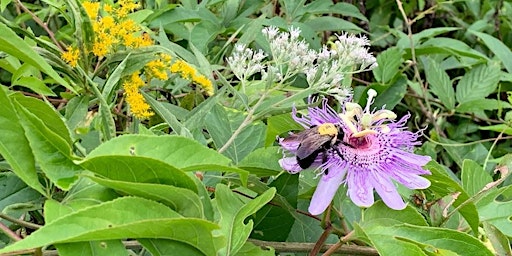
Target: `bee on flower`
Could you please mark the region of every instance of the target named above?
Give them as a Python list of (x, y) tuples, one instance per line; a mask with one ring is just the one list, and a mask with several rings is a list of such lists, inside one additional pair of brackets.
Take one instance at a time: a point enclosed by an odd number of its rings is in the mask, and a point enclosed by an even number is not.
[[(374, 202), (374, 189), (388, 207), (397, 210), (405, 209), (406, 205), (393, 182), (397, 182), (410, 189), (424, 189), (430, 186), (430, 181), (420, 175), (430, 175), (429, 171), (421, 168), (432, 159), (428, 156), (417, 155), (413, 152), (414, 147), (422, 144), (417, 140), (422, 131), (414, 132), (408, 131), (405, 125), (410, 115), (405, 115), (397, 121), (397, 115), (391, 111), (383, 109), (375, 111), (370, 108), (376, 93), (373, 89), (369, 89), (367, 105), (364, 109), (358, 104), (347, 101), (343, 103), (343, 112), (338, 114), (324, 101), (320, 107), (310, 107), (308, 115), (298, 117), (295, 108), (293, 114), (294, 120), (306, 129), (323, 125), (328, 123), (340, 127), (342, 136), (338, 136), (339, 143), (333, 143), (313, 160), (311, 166), (319, 172), (320, 179), (309, 206), (309, 213), (316, 215), (321, 214), (327, 209), (338, 189), (342, 185), (348, 186), (347, 194), (354, 203), (361, 207), (370, 207)], [(279, 163), (283, 169), (291, 173), (303, 171), (296, 154), (302, 142), (292, 137), (292, 139), (279, 138), (279, 142), (285, 153)]]

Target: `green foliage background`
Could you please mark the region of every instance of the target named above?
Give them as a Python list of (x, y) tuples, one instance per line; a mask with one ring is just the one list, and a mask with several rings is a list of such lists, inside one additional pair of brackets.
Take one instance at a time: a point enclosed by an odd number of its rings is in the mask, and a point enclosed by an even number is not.
[[(34, 1), (0, 0), (0, 12), (0, 174), (0, 253), (44, 255), (58, 250), (59, 255), (188, 255), (266, 255), (317, 252), (323, 243), (342, 245), (339, 250), (353, 254), (410, 255), (511, 255), (512, 217), (510, 165), (512, 104), (512, 3), (499, 0), (461, 1), (307, 1), (279, 0), (145, 1), (130, 17), (142, 24), (155, 41), (156, 46), (116, 52), (94, 69), (95, 60), (74, 69), (61, 60), (57, 42), (84, 46), (91, 43), (91, 27), (78, 0), (40, 0)], [(275, 137), (300, 128), (290, 117), (292, 104), (304, 109), (307, 97), (315, 91), (302, 85), (299, 78), (289, 85), (297, 92), (291, 96), (282, 91), (265, 94), (265, 84), (253, 82), (241, 92), (225, 62), (237, 42), (266, 50), (261, 30), (266, 25), (286, 30), (293, 26), (300, 28), (304, 39), (317, 50), (332, 34), (344, 32), (367, 34), (379, 65), (374, 71), (356, 74), (348, 80), (354, 91), (354, 100), (364, 105), (369, 87), (379, 92), (374, 107), (394, 110), (398, 115), (413, 114), (408, 124), (411, 130), (424, 129), (424, 143), (418, 153), (432, 156), (433, 161), (429, 164), (431, 187), (422, 191), (398, 190), (410, 203), (404, 211), (393, 211), (380, 202), (363, 210), (349, 202), (344, 188), (340, 188), (333, 203), (335, 211), (320, 217), (307, 215), (307, 207), (317, 182), (312, 171), (293, 176), (283, 171), (277, 163), (281, 155), (274, 143)], [(213, 80), (216, 94), (207, 97), (197, 89), (173, 80), (151, 83), (144, 90), (144, 97), (157, 115), (148, 120), (140, 121), (129, 116), (121, 96), (123, 78), (141, 68), (158, 52), (169, 53), (186, 61)]]

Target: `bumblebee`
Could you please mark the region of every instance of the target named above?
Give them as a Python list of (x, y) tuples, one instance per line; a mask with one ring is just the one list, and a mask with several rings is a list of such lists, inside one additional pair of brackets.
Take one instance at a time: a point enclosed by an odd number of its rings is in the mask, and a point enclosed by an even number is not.
[(320, 153), (324, 154), (324, 161), (326, 161), (326, 154), (329, 149), (334, 149), (340, 157), (342, 157), (340, 152), (335, 146), (341, 143), (345, 145), (349, 145), (341, 140), (344, 134), (341, 128), (332, 123), (325, 123), (288, 136), (284, 141), (298, 141), (299, 143), (296, 154), (296, 158), (299, 165), (302, 169), (306, 169), (310, 167), (318, 156)]

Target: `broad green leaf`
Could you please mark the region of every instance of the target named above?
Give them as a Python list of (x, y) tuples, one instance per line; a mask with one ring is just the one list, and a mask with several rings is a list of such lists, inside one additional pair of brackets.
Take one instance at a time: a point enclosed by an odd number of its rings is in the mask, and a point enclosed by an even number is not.
[(6, 93), (4, 86), (0, 86), (0, 153), (4, 159), (8, 162), (15, 174), (28, 185), (42, 194), (46, 194), (40, 182), (39, 181), (35, 165), (35, 161), (30, 144), (25, 135), (24, 129), (20, 123), (13, 105)]
[(3, 213), (8, 213), (8, 207), (12, 205), (32, 202), (41, 198), (41, 195), (36, 191), (29, 187), (19, 178), (13, 173), (9, 172), (0, 172), (0, 208)]
[(238, 256), (272, 256), (277, 255), (274, 249), (270, 247), (268, 247), (265, 249), (259, 246), (257, 246), (250, 242), (246, 242), (235, 255)]
[[(256, 239), (268, 241), (286, 241), (290, 231), (295, 221), (294, 216), (287, 209), (267, 204), (260, 209), (253, 217), (255, 225), (251, 237)], [(275, 187), (277, 189), (277, 193), (281, 195), (289, 202), (291, 206), (295, 208), (297, 207), (298, 186), (298, 181), (299, 175), (292, 175), (287, 173), (283, 173), (268, 185), (271, 187)]]
[(35, 77), (29, 76), (31, 77), (25, 76), (24, 76), (12, 82), (12, 86), (17, 85), (25, 87), (33, 91), (38, 94), (40, 94), (46, 96), (56, 96), (56, 94), (49, 88), (44, 84), (44, 82), (39, 79)]
[(500, 59), (508, 73), (512, 73), (512, 52), (509, 47), (500, 40), (488, 34), (483, 33), (472, 30), (468, 30), (468, 32), (473, 34), (480, 38), (485, 44), (494, 54), (498, 59)]
[(148, 103), (157, 114), (168, 124), (175, 134), (190, 138), (192, 138), (193, 137), (189, 130), (181, 124), (175, 116), (166, 108), (159, 102), (155, 99), (144, 92), (141, 92), (144, 97)]
[(227, 239), (227, 243), (226, 247), (222, 248), (219, 253), (221, 255), (234, 255), (242, 248), (250, 234), (253, 226), (253, 221), (249, 220), (246, 224), (244, 221), (247, 217), (255, 213), (273, 198), (277, 189), (271, 188), (256, 198), (246, 203), (240, 200), (226, 185), (218, 184), (216, 187), (215, 198), (220, 216), (219, 223), (221, 227), (221, 232)]
[(17, 111), (26, 136), (29, 142), (36, 160), (40, 167), (48, 178), (58, 187), (63, 190), (68, 190), (77, 179), (77, 174), (83, 169), (74, 163), (70, 145), (62, 136), (57, 134), (52, 130), (40, 119), (16, 101)]
[(343, 2), (339, 2), (333, 5), (332, 1), (312, 1), (302, 8), (297, 11), (300, 11), (298, 17), (301, 17), (306, 14), (316, 14), (323, 15), (327, 13), (339, 14), (345, 16), (352, 17), (360, 19), (364, 21), (369, 21), (360, 11), (357, 7), (351, 4)]
[[(454, 146), (448, 145), (443, 147), (450, 156), (455, 162), (458, 166), (462, 168), (462, 164), (465, 159), (471, 159), (477, 162), (484, 162), (488, 155), (488, 149), (481, 143), (474, 144), (463, 146)], [(458, 142), (441, 137), (439, 137), (440, 142), (447, 144), (458, 144)]]
[(488, 222), (483, 221), (483, 226), (485, 233), (487, 237), (491, 243), (495, 252), (495, 255), (512, 255), (512, 252), (509, 239), (493, 225), (488, 223)]
[(52, 244), (72, 242), (108, 240), (130, 238), (163, 238), (183, 242), (195, 247), (206, 255), (216, 255), (215, 243), (212, 231), (219, 228), (216, 224), (204, 220), (184, 218), (163, 204), (145, 199), (133, 197), (123, 197), (72, 213), (47, 224), (24, 239), (6, 247), (0, 250), (0, 253), (5, 253), (34, 248)]
[(458, 231), (447, 229), (422, 226), (416, 226), (407, 224), (403, 224), (391, 226), (384, 220), (363, 228), (365, 233), (380, 254), (384, 256), (389, 255), (430, 255), (434, 252), (440, 251), (440, 255), (454, 255), (477, 256), (493, 255), (485, 245), (481, 243), (478, 239), (469, 235)]
[(51, 106), (47, 103), (35, 98), (29, 97), (24, 96), (20, 94), (14, 94), (11, 98), (21, 105), (32, 114), (41, 120), (44, 124), (46, 126), (57, 135), (58, 135), (63, 139), (70, 145), (72, 144), (72, 140), (70, 136), (69, 131), (60, 114)]
[(119, 181), (169, 185), (188, 189), (197, 192), (196, 186), (193, 180), (184, 172), (160, 160), (142, 156), (106, 155), (108, 156), (103, 156), (89, 157), (81, 163), (83, 167), (101, 176), (112, 180)]
[[(212, 108), (210, 113), (206, 118), (206, 127), (210, 134), (217, 149), (221, 149), (234, 134), (243, 122), (247, 115), (239, 111), (225, 108), (219, 105), (217, 105)], [(236, 163), (240, 161), (251, 152), (255, 149), (262, 146), (264, 141), (264, 136), (266, 128), (262, 122), (253, 122), (253, 123), (245, 127), (238, 133), (233, 141), (226, 149), (223, 153)]]
[(57, 248), (59, 256), (77, 256), (75, 255), (87, 256), (118, 255), (128, 255), (127, 251), (121, 240), (103, 240), (101, 241), (81, 242), (56, 244), (55, 247)]
[(310, 27), (315, 31), (336, 31), (361, 32), (365, 30), (350, 22), (343, 19), (331, 16), (319, 16), (314, 19), (310, 19), (304, 22), (304, 24)]
[(272, 116), (267, 119), (267, 129), (265, 143), (266, 147), (273, 145), (276, 140), (277, 136), (286, 132), (296, 131), (305, 129), (301, 125), (294, 121), (290, 112), (285, 114)]
[(481, 130), (486, 130), (495, 131), (500, 133), (503, 132), (503, 133), (508, 135), (512, 135), (512, 127), (509, 126), (505, 124), (497, 124), (499, 125), (482, 126), (478, 128)]
[(158, 159), (178, 168), (189, 168), (208, 164), (217, 165), (227, 165), (231, 162), (229, 159), (213, 150), (206, 147), (191, 139), (177, 136), (134, 135), (122, 135), (102, 144), (90, 153), (87, 157), (87, 159), (99, 156), (118, 155), (130, 156), (131, 155), (148, 157)]
[(173, 210), (186, 217), (204, 218), (202, 205), (199, 196), (191, 190), (183, 188), (161, 184), (144, 183), (136, 182), (129, 182), (114, 180), (104, 179), (97, 177), (88, 177), (99, 184), (123, 193), (124, 194), (136, 196), (145, 198), (160, 202), (172, 208)]
[(438, 97), (446, 108), (450, 109), (450, 110), (455, 108), (455, 93), (452, 84), (448, 75), (445, 71), (441, 69), (439, 65), (435, 60), (431, 58), (427, 58), (425, 65), (426, 66), (425, 71), (426, 77), (431, 89), (432, 93), (438, 96)]
[[(119, 255), (126, 254), (126, 249), (120, 240), (105, 240), (103, 241), (89, 241), (69, 243), (55, 244), (55, 246), (58, 250), (59, 254), (64, 256), (83, 255)], [(86, 201), (79, 202), (75, 201), (64, 204), (51, 199), (47, 200), (44, 205), (44, 214), (46, 225), (54, 220), (86, 207), (101, 203), (102, 202), (96, 194), (92, 197), (88, 196), (83, 198)], [(100, 186), (96, 184), (90, 185), (93, 182), (82, 182), (87, 179), (81, 179), (73, 189), (81, 189), (80, 193), (90, 195), (91, 189), (95, 190)], [(69, 192), (74, 194), (74, 190)]]
[[(462, 215), (469, 225), (474, 233), (474, 234), (478, 234), (479, 216), (479, 212), (475, 206), (474, 202), (465, 202), (470, 199), (470, 198), (467, 192), (462, 188), (460, 184), (456, 182), (452, 179), (446, 174), (446, 170), (442, 166), (435, 162), (431, 160), (426, 166), (427, 169), (431, 171), (431, 175), (425, 177), (431, 181), (431, 185), (429, 188), (429, 190), (437, 194), (439, 198), (443, 197), (450, 194), (456, 193), (460, 193), (456, 199), (453, 203), (453, 207), (457, 207), (461, 206), (458, 211)], [(463, 202), (465, 204), (462, 206)]]
[(457, 85), (456, 94), (456, 98), (459, 103), (463, 103), (474, 100), (481, 99), (486, 97), (497, 89), (499, 78), (500, 80), (500, 70), (499, 66), (492, 64), (487, 65), (480, 65), (476, 67), (469, 70), (462, 78)]
[(66, 105), (65, 110), (65, 118), (67, 126), (71, 132), (74, 132), (76, 128), (80, 125), (85, 126), (87, 119), (87, 115), (89, 103), (89, 95), (81, 95), (72, 98)]
[(391, 209), (385, 205), (381, 200), (375, 203), (369, 208), (364, 212), (364, 220), (361, 224), (364, 229), (366, 222), (371, 222), (376, 220), (385, 222), (389, 224), (404, 224), (404, 223), (421, 226), (428, 226), (427, 222), (421, 214), (417, 210), (410, 206), (408, 206), (404, 209), (399, 211)]
[(462, 103), (457, 106), (455, 110), (460, 113), (471, 113), (484, 110), (497, 110), (507, 108), (512, 108), (511, 104), (507, 102), (494, 99), (475, 99), (477, 100), (472, 100)]
[(119, 83), (125, 69), (128, 58), (129, 60), (130, 54), (128, 54), (114, 70), (108, 77), (102, 89), (102, 94), (104, 99), (109, 103), (112, 99), (113, 93), (114, 91), (117, 87)]
[[(240, 168), (248, 171), (252, 174), (259, 176), (274, 176), (279, 174), (282, 170), (278, 162), (282, 157), (282, 153), (279, 153), (280, 147), (274, 146), (275, 147), (260, 148), (256, 149), (247, 156), (238, 164), (238, 168)], [(262, 161), (263, 158), (266, 161)]]
[(386, 109), (393, 109), (396, 105), (400, 103), (404, 97), (407, 91), (407, 79), (403, 76), (397, 79), (396, 79), (394, 83), (388, 86), (382, 86), (378, 84), (373, 84), (369, 87), (378, 91), (378, 95), (375, 99), (375, 102), (371, 105), (376, 108), (380, 108), (385, 106)]
[[(460, 29), (456, 27), (439, 27), (437, 28), (431, 28), (423, 30), (420, 32), (412, 35), (413, 44), (416, 48), (420, 42), (424, 39), (432, 38), (438, 35)], [(410, 38), (405, 34), (403, 35), (397, 43), (397, 47), (404, 49), (409, 48), (410, 48), (411, 44), (410, 43)]]
[(68, 83), (62, 78), (59, 75), (40, 55), (36, 53), (30, 45), (22, 39), (8, 27), (4, 23), (0, 23), (0, 50), (17, 58), (37, 68), (48, 75), (53, 79), (59, 84), (65, 87), (74, 93), (77, 93), (75, 89)]
[(191, 256), (204, 255), (200, 250), (193, 246), (186, 243), (181, 242), (167, 239), (138, 239), (142, 246), (150, 252), (154, 256), (169, 256), (176, 255), (178, 251), (180, 256)]
[(372, 71), (378, 83), (386, 84), (390, 82), (392, 78), (396, 76), (399, 71), (399, 68), (402, 62), (402, 56), (403, 52), (400, 48), (396, 47), (392, 47), (387, 49), (379, 54), (377, 58), (378, 67), (372, 70)]
[(45, 222), (48, 223), (63, 216), (82, 209), (118, 198), (120, 195), (111, 189), (100, 185), (84, 177), (80, 177), (79, 179), (67, 193), (63, 200), (60, 202), (49, 200), (45, 201), (44, 210)]
[(484, 221), (489, 223), (496, 227), (499, 231), (508, 236), (512, 236), (512, 222), (509, 220), (512, 216), (512, 201), (510, 201), (510, 196), (512, 193), (512, 186), (508, 186), (498, 189), (492, 190), (480, 199), (476, 204), (480, 217), (480, 221)]
[(430, 46), (438, 48), (443, 48), (454, 53), (457, 56), (463, 56), (487, 61), (489, 59), (484, 54), (472, 48), (462, 41), (451, 38), (437, 37), (436, 38), (432, 38), (423, 43), (421, 47), (426, 47)]
[(463, 163), (461, 176), (462, 186), (469, 196), (473, 196), (485, 187), (485, 186), (493, 181), (492, 177), (477, 163), (470, 159), (465, 159)]

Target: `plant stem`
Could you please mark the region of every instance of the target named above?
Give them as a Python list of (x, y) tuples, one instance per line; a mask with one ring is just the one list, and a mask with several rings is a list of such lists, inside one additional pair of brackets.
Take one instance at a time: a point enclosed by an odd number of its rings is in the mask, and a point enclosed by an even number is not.
[(43, 226), (39, 225), (29, 222), (17, 219), (3, 213), (0, 213), (0, 218), (7, 220), (11, 222), (19, 225), (25, 227), (36, 230), (42, 227)]
[(22, 0), (16, 0), (16, 3), (22, 10), (30, 15), (34, 21), (35, 22), (43, 28), (47, 33), (55, 45), (62, 51), (64, 50), (57, 40), (56, 39), (54, 33), (48, 28), (47, 24), (40, 19), (32, 12), (27, 8), (25, 7), (21, 1)]
[(238, 135), (242, 132), (243, 129), (254, 121), (254, 114), (256, 110), (263, 102), (266, 98), (268, 94), (271, 91), (267, 91), (262, 94), (260, 98), (256, 103), (249, 111), (246, 117), (240, 125), (233, 133), (229, 139), (226, 142), (218, 151), (220, 153), (224, 152), (234, 141)]

